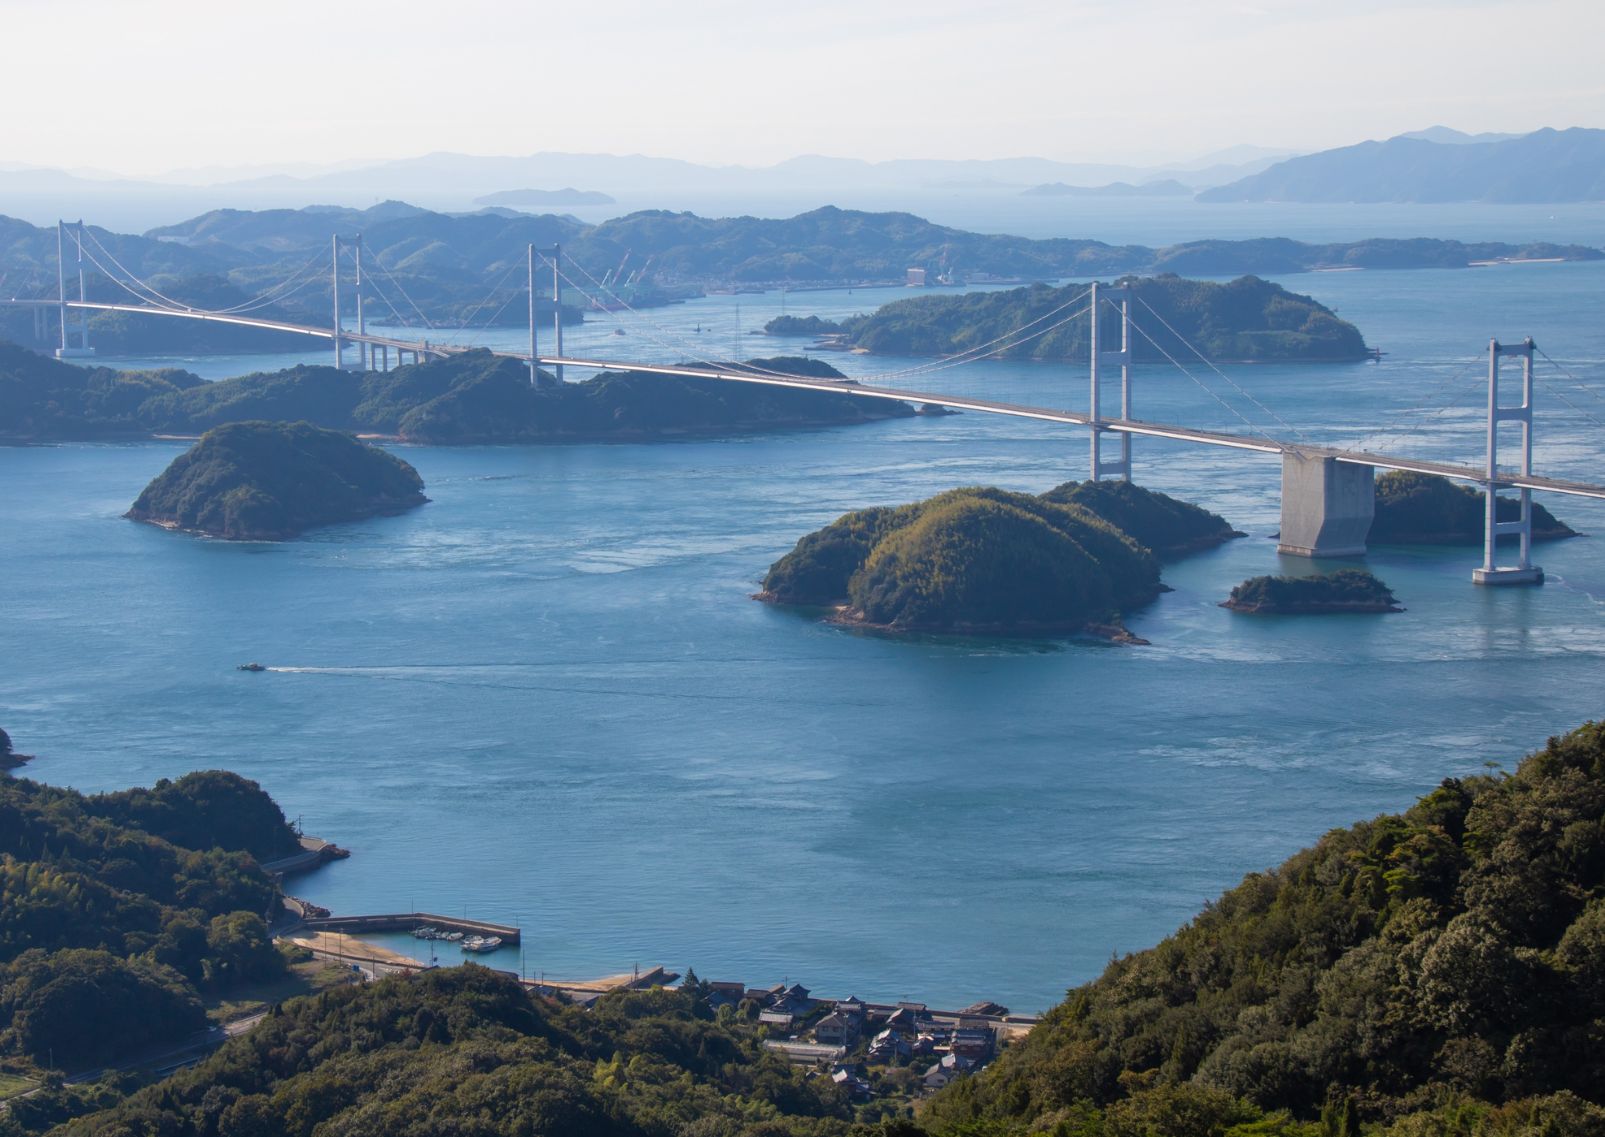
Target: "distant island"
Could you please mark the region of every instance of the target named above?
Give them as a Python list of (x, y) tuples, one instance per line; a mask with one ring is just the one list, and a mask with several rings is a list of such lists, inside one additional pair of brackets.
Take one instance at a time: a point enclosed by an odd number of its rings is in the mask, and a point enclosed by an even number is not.
[(529, 207), (555, 207), (616, 204), (616, 200), (610, 195), (597, 191), (584, 191), (567, 187), (557, 190), (549, 190), (529, 188), (495, 192), (474, 199), (475, 204), (490, 207), (508, 207), (518, 209)]
[[(1378, 475), (1375, 485), (1375, 512), (1369, 536), (1370, 543), (1406, 545), (1481, 545), (1485, 539), (1485, 496), (1480, 489), (1455, 483), (1444, 477), (1408, 471), (1391, 471)], [(1532, 505), (1532, 535), (1534, 541), (1553, 541), (1577, 536), (1576, 532), (1536, 501)], [(1500, 498), (1497, 508), (1497, 520), (1504, 522), (1519, 520), (1519, 502), (1511, 498)], [(1500, 537), (1501, 542), (1517, 541), (1516, 536)]]
[[(1069, 483), (1039, 497), (984, 487), (956, 489), (915, 504), (854, 511), (807, 537), (771, 567), (756, 598), (772, 603), (832, 609), (832, 621), (900, 632), (935, 632), (988, 635), (1087, 634), (1137, 643), (1121, 623), (1121, 614), (1146, 604), (1162, 592), (1157, 558), (1149, 548), (1093, 509), (1111, 503), (1117, 511), (1149, 522), (1148, 533), (1169, 549), (1197, 545), (1206, 531), (1228, 540), (1232, 532), (1222, 519), (1138, 486), (1108, 497)], [(1176, 522), (1173, 530), (1157, 520), (1168, 516)]]
[[(125, 372), (67, 364), (0, 342), (0, 439), (23, 441), (131, 438), (198, 434), (222, 424), (250, 420), (306, 421), (322, 427), (434, 444), (632, 441), (841, 425), (912, 416), (915, 408), (901, 402), (853, 397), (838, 393), (646, 373), (604, 373), (582, 383), (560, 384), (544, 371), (538, 386), (531, 386), (527, 364), (480, 349), (385, 372), (357, 372), (307, 365), (209, 383), (185, 371)], [(838, 380), (845, 376), (821, 361), (794, 357), (749, 360), (747, 364), (783, 373)]]
[[(1580, 245), (1427, 239), (1380, 239), (1314, 244), (1281, 238), (1192, 241), (1160, 248), (1076, 238), (1039, 239), (964, 231), (905, 213), (846, 210), (828, 206), (788, 218), (708, 218), (685, 212), (646, 209), (591, 226), (569, 215), (492, 209), (449, 215), (390, 200), (364, 210), (320, 206), (297, 210), (216, 210), (139, 235), (90, 230), (134, 275), (161, 280), (162, 293), (194, 308), (221, 309), (251, 303), (325, 253), (331, 233), (361, 232), (370, 265), (385, 266), (373, 279), (370, 315), (419, 326), (516, 325), (525, 319), (522, 274), (507, 270), (529, 245), (561, 244), (577, 280), (602, 304), (662, 305), (728, 287), (848, 286), (902, 282), (909, 267), (954, 270), (959, 278), (1040, 281), (1124, 273), (1285, 274), (1327, 267), (1378, 268), (1460, 267), (1496, 260), (1600, 259), (1605, 252)], [(90, 316), (91, 341), (107, 352), (305, 350), (306, 339), (291, 333), (137, 314), (100, 313)], [(0, 272), (11, 295), (51, 296), (56, 286), (54, 230), (0, 216)], [(330, 284), (315, 274), (290, 294), (253, 311), (260, 316), (323, 327), (330, 316)], [(43, 349), (54, 345), (55, 328), (36, 328), (33, 310), (0, 306), (0, 337)], [(94, 273), (88, 281), (90, 299), (127, 303), (127, 292)], [(579, 322), (592, 300), (565, 286), (560, 310), (565, 322)], [(549, 293), (538, 300), (544, 318), (554, 304)]]
[(1075, 197), (1125, 197), (1192, 196), (1192, 188), (1174, 179), (1162, 179), (1137, 185), (1125, 182), (1114, 182), (1099, 186), (1078, 186), (1057, 182), (1041, 184), (1022, 191), (1022, 196)]
[(346, 434), (305, 423), (237, 422), (210, 430), (144, 489), (125, 517), (171, 528), (234, 540), (282, 540), (318, 526), (399, 513), (426, 503), (422, 480), (410, 464)]
[(790, 315), (782, 315), (769, 320), (763, 327), (764, 334), (781, 337), (813, 337), (838, 334), (844, 330), (840, 323), (813, 315), (802, 317)]
[[(1132, 319), (1167, 353), (1181, 359), (1191, 352), (1164, 324), (1216, 361), (1349, 361), (1367, 358), (1367, 347), (1359, 329), (1313, 299), (1250, 275), (1227, 283), (1191, 280), (1168, 275), (1132, 280), (1137, 301)], [(851, 344), (868, 352), (905, 355), (947, 355), (974, 345), (995, 342), (1028, 325), (1052, 329), (1036, 338), (999, 349), (997, 358), (1066, 361), (1086, 360), (1089, 350), (1088, 321), (1082, 318), (1054, 327), (1055, 317), (1068, 313), (1086, 284), (1073, 284), (1055, 288), (1040, 284), (1013, 290), (910, 298), (889, 303), (871, 314), (841, 322)], [(1119, 344), (1119, 313), (1109, 308), (1102, 313), (1100, 327), (1105, 342)], [(1135, 359), (1159, 361), (1164, 356), (1140, 336), (1133, 345)]]
[(1201, 202), (1388, 202), (1433, 203), (1456, 202), (1521, 203), (1595, 202), (1605, 200), (1605, 130), (1577, 128), (1564, 130), (1542, 129), (1522, 136), (1479, 139), (1437, 129), (1289, 158), (1253, 175), (1199, 193)]
[(1398, 612), (1404, 610), (1397, 605), (1393, 592), (1381, 581), (1369, 572), (1355, 569), (1344, 569), (1328, 574), (1318, 574), (1305, 577), (1263, 576), (1254, 577), (1233, 588), (1229, 598), (1221, 606), (1235, 611), (1257, 614), (1317, 614)]

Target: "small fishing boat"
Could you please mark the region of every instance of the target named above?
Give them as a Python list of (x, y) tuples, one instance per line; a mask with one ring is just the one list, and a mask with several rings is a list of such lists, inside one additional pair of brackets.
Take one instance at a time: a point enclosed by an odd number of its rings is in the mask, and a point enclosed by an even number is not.
[(265, 666), (257, 662), (251, 662), (237, 665), (237, 670), (249, 672), (263, 672), (267, 670)]
[(464, 940), (461, 945), (464, 951), (483, 953), (495, 951), (502, 946), (502, 941), (499, 937), (493, 936), (486, 937), (472, 936)]

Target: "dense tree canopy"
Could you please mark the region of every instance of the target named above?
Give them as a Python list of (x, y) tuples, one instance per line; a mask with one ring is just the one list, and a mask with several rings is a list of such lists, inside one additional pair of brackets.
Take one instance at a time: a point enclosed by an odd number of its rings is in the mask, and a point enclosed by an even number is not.
[[(1406, 471), (1389, 471), (1377, 476), (1375, 487), (1375, 512), (1369, 539), (1377, 544), (1427, 544), (1478, 545), (1484, 541), (1485, 497), (1481, 490), (1435, 475)], [(1532, 505), (1534, 540), (1552, 540), (1575, 536), (1575, 531), (1555, 518), (1543, 505), (1535, 501)], [(1519, 500), (1502, 496), (1496, 506), (1498, 521), (1519, 521)], [(1513, 536), (1499, 538), (1503, 541), (1516, 540)]]
[(301, 1137), (335, 1133), (381, 1137), (423, 1137), (451, 1132), (485, 1137), (731, 1135), (829, 1137), (848, 1133), (854, 1111), (829, 1079), (810, 1078), (759, 1048), (756, 1029), (740, 1020), (718, 1021), (687, 991), (656, 990), (609, 995), (588, 1012), (533, 998), (514, 981), (472, 964), (325, 993), (287, 1004), (247, 1035), (230, 1042), (208, 1061), (138, 1093), (114, 1109), (73, 1123), (68, 1134), (191, 1133)]
[(1144, 548), (1097, 518), (1072, 507), (1053, 505), (1032, 496), (985, 489), (951, 491), (927, 502), (911, 522), (884, 535), (847, 584), (853, 612), (867, 623), (903, 630), (999, 631), (1077, 631), (1093, 625), (1118, 623), (1119, 614), (1150, 600), (1160, 592), (1157, 564)]
[(1303, 613), (1382, 612), (1399, 610), (1393, 592), (1381, 581), (1369, 572), (1355, 569), (1342, 569), (1331, 573), (1298, 577), (1266, 575), (1251, 578), (1234, 587), (1224, 606), (1241, 611), (1261, 613)]
[(805, 537), (769, 569), (759, 598), (779, 603), (817, 607), (846, 606), (850, 618), (903, 630), (995, 631), (1069, 631), (1118, 624), (1119, 614), (1148, 602), (1161, 590), (1154, 548), (1170, 556), (1209, 547), (1238, 535), (1223, 519), (1196, 506), (1129, 483), (1066, 483), (1037, 497), (987, 488), (965, 488), (897, 508), (879, 507), (854, 512)]
[(1199, 506), (1124, 480), (1089, 481), (1065, 483), (1041, 495), (1046, 501), (1078, 506), (1120, 529), (1161, 558), (1172, 558), (1209, 548), (1244, 535), (1219, 516)]
[(90, 796), (25, 780), (0, 778), (0, 1058), (11, 1052), (75, 1070), (126, 1049), (187, 1033), (200, 1025), (197, 992), (280, 973), (284, 962), (269, 940), (263, 915), (276, 905), (278, 891), (254, 860), (298, 847), (277, 805), (253, 782), (212, 770), (157, 784), (151, 789)]
[[(1190, 345), (1217, 361), (1350, 360), (1365, 358), (1366, 346), (1359, 330), (1313, 299), (1249, 275), (1224, 284), (1164, 275), (1131, 280), (1135, 294), (1132, 309), (1134, 359), (1160, 362), (1168, 355), (1178, 359), (1192, 358)], [(990, 354), (1001, 358), (1072, 361), (1088, 359), (1090, 329), (1087, 317), (1069, 319), (1084, 305), (1079, 299), (1088, 286), (1076, 283), (1055, 288), (1039, 284), (1013, 290), (919, 297), (890, 303), (870, 315), (848, 320), (844, 326), (856, 346), (873, 352), (906, 355), (943, 355), (999, 344)], [(1120, 312), (1106, 305), (1100, 313), (1100, 335), (1105, 345), (1120, 345)]]
[[(1073, 991), (1024, 1042), (975, 1079), (957, 1083), (938, 1097), (923, 1119), (935, 1134), (1305, 1133), (1327, 1137), (1345, 1110), (1388, 1137), (1425, 1134), (1605, 1134), (1605, 770), (1605, 726), (1589, 723), (1525, 760), (1515, 773), (1446, 781), (1408, 811), (1335, 831), (1275, 869), (1252, 875), (1160, 946), (1115, 961), (1099, 979)], [(1192, 1125), (1133, 1130), (1110, 1122), (1155, 1107), (1173, 1113), (1183, 1100), (1201, 1120)], [(1262, 1111), (1286, 1111), (1313, 1124), (1301, 1129), (1290, 1120), (1231, 1130)]]
[[(582, 383), (559, 384), (547, 373), (532, 387), (527, 364), (479, 350), (383, 372), (354, 372), (307, 365), (210, 383), (184, 372), (129, 373), (75, 367), (0, 342), (0, 438), (85, 439), (197, 433), (244, 420), (303, 421), (334, 430), (384, 434), (432, 444), (625, 440), (853, 423), (913, 415), (913, 408), (901, 402), (848, 397), (830, 392), (642, 373), (604, 373)], [(845, 378), (822, 361), (794, 356), (747, 361), (770, 371), (829, 379)]]
[(346, 434), (305, 423), (238, 422), (211, 429), (145, 488), (126, 515), (135, 520), (154, 521), (223, 538), (280, 540), (316, 526), (400, 512), (424, 503), (421, 478), (408, 462)]

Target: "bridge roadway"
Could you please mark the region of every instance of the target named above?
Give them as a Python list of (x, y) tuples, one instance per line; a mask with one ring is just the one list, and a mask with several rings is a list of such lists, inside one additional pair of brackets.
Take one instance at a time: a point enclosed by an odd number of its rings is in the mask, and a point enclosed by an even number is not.
[[(1087, 413), (865, 384), (851, 379), (835, 380), (661, 364), (634, 363), (541, 355), (537, 363), (608, 371), (664, 374), (833, 392), (859, 397), (902, 401), (1086, 427), (1093, 423)], [(1112, 432), (1153, 437), (1274, 454), (1294, 453), (1306, 458), (1332, 458), (1341, 463), (1439, 475), (1455, 480), (1486, 484), (1486, 472), (1478, 467), (1320, 446), (1138, 420), (1098, 419), (1099, 428)], [(166, 309), (140, 305), (68, 301), (68, 308), (163, 315), (275, 330), (334, 340), (334, 329), (189, 309)], [(1501, 488), (1534, 490), (1605, 500), (1605, 486), (1501, 470), (1495, 483)], [(436, 344), (341, 331), (341, 340), (442, 357), (473, 349), (469, 346)], [(0, 299), (0, 304), (59, 307), (59, 300)], [(529, 362), (529, 353), (495, 352), (499, 355)]]
[[(944, 394), (862, 384), (856, 381), (784, 376), (691, 367), (540, 356), (539, 364), (706, 378), (826, 391), (861, 397), (937, 405), (950, 409), (989, 413), (1087, 427), (1093, 422), (1088, 413), (1023, 405)], [(1349, 464), (1425, 473), (1482, 484), (1486, 481), (1486, 471), (1471, 466), (1280, 441), (1267, 437), (1255, 437), (1131, 419), (1099, 418), (1098, 426), (1112, 432), (1171, 439), (1273, 454), (1295, 453), (1308, 458), (1330, 458)], [(1537, 490), (1605, 500), (1605, 487), (1588, 483), (1501, 471), (1496, 482), (1501, 488)], [(528, 361), (528, 354), (503, 353)]]
[[(64, 306), (70, 309), (147, 314), (182, 318), (293, 333), (333, 341), (334, 335), (333, 327), (320, 327), (195, 309), (167, 308), (132, 304), (68, 301)], [(343, 342), (362, 343), (424, 354), (447, 355), (473, 349), (467, 346), (434, 344), (427, 341), (414, 341), (342, 330), (339, 336)], [(0, 298), (0, 305), (57, 309), (62, 306), (59, 301), (10, 298)], [(520, 358), (528, 360), (527, 353)]]

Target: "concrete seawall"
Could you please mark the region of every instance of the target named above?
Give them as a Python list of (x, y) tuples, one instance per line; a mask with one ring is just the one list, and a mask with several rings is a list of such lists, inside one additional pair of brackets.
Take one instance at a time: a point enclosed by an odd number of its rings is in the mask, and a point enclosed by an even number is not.
[(355, 935), (378, 932), (411, 932), (420, 926), (431, 926), (439, 929), (479, 935), (493, 935), (501, 938), (504, 943), (517, 945), (521, 942), (521, 930), (517, 927), (470, 919), (418, 912), (406, 913), (319, 917), (305, 919), (301, 925), (310, 931), (343, 933)]
[(299, 839), (301, 851), (290, 856), (261, 864), (261, 868), (267, 873), (284, 876), (311, 870), (329, 861), (349, 856), (349, 852), (321, 838), (304, 836)]

